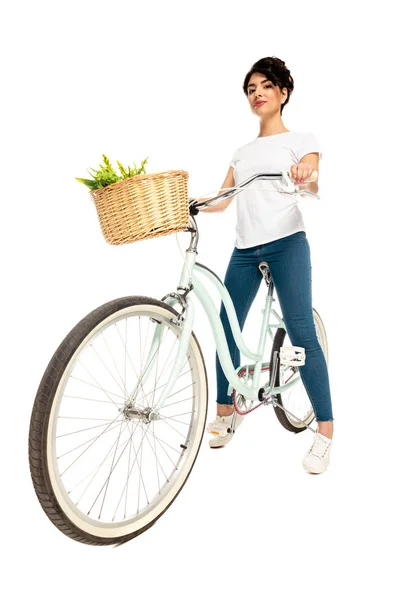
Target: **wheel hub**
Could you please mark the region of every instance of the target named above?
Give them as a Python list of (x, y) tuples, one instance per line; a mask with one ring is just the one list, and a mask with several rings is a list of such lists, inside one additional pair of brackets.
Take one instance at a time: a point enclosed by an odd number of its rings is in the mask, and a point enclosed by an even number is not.
[(126, 420), (131, 420), (142, 421), (147, 424), (153, 420), (157, 418), (157, 415), (152, 415), (150, 418), (151, 407), (142, 408), (131, 404), (127, 404), (119, 410), (124, 416)]

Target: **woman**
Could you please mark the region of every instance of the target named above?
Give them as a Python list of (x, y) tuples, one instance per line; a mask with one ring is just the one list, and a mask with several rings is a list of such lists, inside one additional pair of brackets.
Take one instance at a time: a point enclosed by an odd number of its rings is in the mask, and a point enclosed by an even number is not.
[[(279, 182), (257, 180), (236, 197), (237, 205), (236, 243), (227, 268), (224, 283), (230, 294), (242, 329), (263, 277), (257, 265), (263, 260), (268, 263), (289, 337), (293, 346), (305, 347), (306, 363), (298, 369), (314, 411), (318, 426), (311, 448), (303, 459), (303, 467), (310, 473), (322, 473), (328, 466), (333, 434), (333, 420), (327, 364), (316, 334), (312, 310), (311, 273), (310, 250), (297, 197), (281, 194), (273, 187), (279, 187)], [(281, 114), (294, 88), (293, 80), (283, 61), (275, 57), (267, 57), (256, 62), (245, 77), (243, 88), (252, 112), (259, 117), (260, 128), (258, 137), (235, 151), (223, 187), (231, 187), (253, 174), (262, 171), (290, 171), (300, 189), (318, 192), (318, 182), (302, 185), (312, 172), (319, 169), (320, 147), (312, 132), (291, 132), (283, 125)], [(221, 448), (232, 439), (232, 433), (228, 433), (234, 410), (232, 397), (227, 396), (228, 382), (224, 374), (217, 354), (216, 359), (217, 381), (217, 417), (206, 429), (214, 435), (209, 443), (211, 448)], [(240, 353), (235, 344), (223, 302), (220, 313), (235, 370), (240, 366)], [(213, 212), (225, 210), (233, 198), (203, 210)], [(236, 414), (235, 432), (245, 417)]]

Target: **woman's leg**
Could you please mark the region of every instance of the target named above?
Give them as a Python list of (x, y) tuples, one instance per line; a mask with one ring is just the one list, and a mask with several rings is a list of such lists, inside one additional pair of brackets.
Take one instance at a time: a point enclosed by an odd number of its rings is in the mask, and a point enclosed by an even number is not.
[[(242, 330), (251, 306), (255, 298), (262, 279), (262, 275), (258, 267), (260, 260), (256, 247), (242, 249), (234, 248), (226, 272), (224, 283), (232, 299), (236, 312), (240, 328)], [(219, 360), (218, 353), (216, 353), (217, 399), (217, 414), (223, 416), (231, 414), (233, 410), (233, 403), (232, 396), (227, 395), (229, 383), (223, 371)], [(220, 316), (225, 333), (231, 358), (235, 369), (240, 366), (240, 352), (235, 343), (224, 304), (221, 302)]]
[(261, 247), (261, 257), (268, 262), (275, 286), (287, 332), (292, 345), (299, 346), (305, 348), (306, 358), (304, 366), (298, 368), (305, 388), (313, 407), (318, 425), (318, 431), (329, 438), (333, 436), (333, 419), (329, 380), (327, 365), (324, 354), (317, 338), (312, 309), (311, 267), (310, 248), (305, 232), (298, 232), (291, 235)]

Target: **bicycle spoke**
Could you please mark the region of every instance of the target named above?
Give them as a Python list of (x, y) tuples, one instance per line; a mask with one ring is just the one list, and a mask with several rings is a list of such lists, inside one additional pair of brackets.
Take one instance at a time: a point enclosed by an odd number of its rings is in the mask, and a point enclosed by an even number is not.
[[(97, 385), (97, 386), (104, 390), (100, 384), (96, 379), (89, 371), (86, 367), (82, 362), (81, 360), (79, 361), (82, 366), (89, 375)], [(109, 397), (111, 401), (115, 404), (114, 400), (110, 397)], [(124, 397), (118, 396), (119, 397), (123, 398)]]
[(185, 402), (194, 398), (192, 397), (194, 396), (186, 398), (182, 400), (181, 400), (168, 404), (164, 404), (162, 408), (164, 409), (164, 408), (180, 403)]
[[(80, 481), (73, 489), (75, 489), (86, 479), (94, 472), (94, 474), (92, 478), (81, 495), (78, 499), (76, 503), (77, 506), (81, 500), (93, 481), (95, 477), (101, 468), (112, 454), (112, 450), (114, 446), (118, 441), (118, 437), (113, 443), (106, 456), (91, 472), (82, 479)], [(125, 425), (125, 429), (127, 428), (128, 424), (127, 422)], [(73, 491), (72, 489), (69, 493)]]
[[(63, 453), (64, 454), (57, 455), (57, 459), (59, 459), (63, 458), (67, 455), (81, 447), (84, 446), (89, 443), (93, 440), (97, 440), (99, 436), (94, 436), (96, 437), (91, 438), (68, 451)], [(101, 436), (102, 435), (112, 432), (115, 428), (119, 426), (119, 421), (116, 425), (107, 431), (102, 432)], [(96, 427), (89, 428), (86, 430), (97, 428), (102, 426), (94, 426)], [(60, 436), (56, 436), (59, 437), (63, 437), (62, 435)], [(85, 430), (80, 430), (83, 431), (87, 431)]]
[[(116, 456), (117, 451), (119, 443), (121, 432), (122, 431), (120, 431), (117, 442), (117, 445), (114, 454), (112, 464), (111, 466), (109, 475), (107, 479), (107, 482), (101, 506), (100, 511), (98, 518), (100, 519), (101, 518), (101, 514), (104, 504), (105, 499), (106, 497), (110, 479), (112, 473), (114, 469), (115, 456)], [(122, 429), (122, 425), (121, 423), (121, 427)]]
[(78, 399), (82, 401), (89, 401), (101, 403), (118, 405), (120, 406), (124, 406), (124, 403), (118, 403), (112, 402), (108, 400), (102, 400), (90, 398), (85, 398), (80, 396), (76, 396), (64, 394), (63, 397), (64, 398)]
[[(192, 385), (196, 382), (192, 382), (192, 383), (185, 387), (180, 389), (173, 393), (168, 395), (167, 398), (169, 398), (177, 394), (184, 389), (185, 389), (188, 387), (192, 387)], [(166, 384), (162, 384), (164, 385), (157, 387), (156, 390), (160, 390), (163, 386), (164, 388)], [(178, 379), (184, 375), (182, 374), (180, 375), (178, 375), (177, 379)], [(148, 396), (151, 392), (145, 395)], [(149, 406), (146, 402), (146, 406), (149, 407)], [(141, 400), (143, 398), (141, 398), (137, 400)], [(166, 406), (165, 403), (164, 406)], [(186, 373), (188, 373), (187, 371)]]
[[(143, 365), (141, 365), (141, 370), (139, 378), (139, 383), (141, 383), (147, 371), (153, 363), (153, 359), (156, 353), (158, 357), (159, 350), (161, 343), (165, 336), (166, 338), (166, 333), (163, 333), (163, 338), (159, 340), (158, 348), (155, 350), (153, 355), (149, 361), (144, 372), (142, 374)], [(149, 404), (147, 404), (147, 408), (149, 408)]]
[[(91, 348), (112, 378), (115, 382), (116, 384), (125, 396), (126, 398), (127, 394), (127, 390), (123, 388), (114, 376), (103, 360), (100, 356), (96, 349), (93, 346), (93, 344), (89, 344)], [(102, 337), (115, 366), (115, 361), (110, 351), (107, 343), (104, 337), (104, 333), (100, 333)], [(117, 367), (116, 368), (119, 376), (119, 372)], [(122, 383), (123, 385), (123, 380)]]
[(195, 411), (187, 411), (189, 412), (181, 413), (180, 413), (176, 415), (167, 416), (164, 418), (171, 418), (191, 414)]
[[(113, 460), (108, 477), (106, 479), (89, 511), (88, 514), (89, 515), (96, 502), (105, 486), (105, 491), (102, 504), (101, 506), (100, 513), (98, 518), (100, 519), (104, 503), (108, 488), (111, 476), (113, 472), (117, 466), (132, 438), (132, 435), (131, 435), (124, 447), (117, 460), (115, 462), (116, 451), (117, 453), (118, 443), (114, 455)], [(142, 446), (143, 438), (140, 446)], [(134, 463), (136, 462), (136, 456)], [(134, 465), (133, 463), (131, 471)], [(126, 482), (125, 486), (128, 484)], [(129, 481), (129, 476), (128, 479)]]
[[(98, 425), (86, 428), (63, 434), (57, 435), (56, 438), (57, 439), (71, 435), (77, 434), (82, 432), (101, 427), (104, 427), (104, 424), (100, 425)], [(81, 444), (72, 450), (71, 449), (68, 453), (81, 446), (89, 442), (84, 442), (86, 443)], [(57, 457), (60, 458), (65, 455), (61, 455)]]
[[(158, 378), (159, 379), (155, 378), (154, 389), (155, 389), (156, 386), (166, 368), (166, 364), (165, 364)], [(167, 360), (172, 353), (173, 347), (167, 357)], [(174, 343), (173, 346), (175, 346), (178, 340), (178, 338), (176, 338)], [(157, 354), (157, 367), (158, 365), (158, 358), (159, 354)], [(153, 399), (154, 401), (154, 390), (153, 391)], [(154, 406), (154, 402), (152, 402), (152, 404), (150, 405)], [(175, 359), (172, 361), (175, 362)], [(157, 374), (157, 370), (156, 368), (156, 372)], [(171, 366), (171, 361), (170, 364)]]
[[(170, 427), (180, 435), (185, 438), (188, 437), (184, 434), (183, 434), (180, 432), (169, 423), (164, 419), (166, 419), (169, 417), (164, 417), (166, 418), (162, 418), (162, 422)], [(178, 421), (179, 422), (185, 424), (186, 426), (189, 424)], [(174, 421), (176, 420), (174, 419), (173, 419)]]
[[(166, 480), (169, 481), (160, 461), (157, 456), (157, 449), (155, 444), (154, 436), (153, 438), (154, 445), (154, 449), (146, 433), (146, 440), (148, 441), (149, 445), (153, 452), (156, 460), (156, 464), (157, 478), (159, 493), (161, 493), (160, 486), (160, 482), (158, 466), (159, 468), (159, 465), (164, 475)], [(153, 431), (153, 437), (154, 435), (154, 421), (151, 423)]]
[[(125, 379), (126, 377), (126, 359), (128, 358), (131, 365), (133, 369), (135, 374), (136, 380), (140, 379), (139, 378), (137, 374), (137, 371), (134, 365), (130, 355), (127, 349), (127, 319), (125, 319), (126, 329), (126, 340), (124, 345), (124, 343), (117, 327), (117, 331), (118, 333), (125, 350), (124, 358), (125, 372)], [(144, 390), (141, 381), (139, 382), (144, 392)]]
[(157, 436), (149, 432), (155, 437), (153, 438), (159, 442), (161, 447), (170, 459), (172, 463), (176, 466), (172, 459), (171, 459), (163, 446), (161, 446), (161, 443), (165, 444), (180, 455), (181, 455), (181, 451), (178, 450)]
[[(114, 421), (107, 426), (105, 431), (95, 438), (92, 444), (81, 453), (64, 471), (60, 474), (61, 476), (65, 474), (73, 464), (75, 464), (88, 449), (95, 443), (106, 433), (108, 428), (115, 422), (120, 415), (118, 415), (114, 420)], [(66, 453), (67, 454), (70, 452)]]
[(139, 486), (138, 495), (137, 510), (137, 514), (139, 513), (140, 501), (140, 497), (141, 483), (143, 482), (142, 473), (142, 468), (143, 448), (143, 442), (144, 436), (143, 427), (142, 429), (142, 435), (140, 455), (141, 455), (140, 462), (138, 470), (139, 474)]
[[(118, 436), (118, 437), (113, 443), (109, 451), (106, 456), (106, 457), (99, 466), (95, 474), (96, 475), (104, 464), (107, 459), (111, 456), (112, 448), (116, 443), (118, 447), (118, 441), (119, 443), (120, 436)], [(90, 509), (89, 512), (91, 511), (99, 496), (105, 484), (104, 483), (95, 500)], [(137, 428), (137, 423), (134, 428), (130, 435), (130, 439), (131, 439)], [(125, 427), (122, 433), (128, 428), (129, 422), (125, 422)], [(89, 485), (93, 481), (94, 477), (93, 477), (86, 489), (88, 489)], [(124, 453), (125, 449), (124, 449), (121, 454), (119, 458), (121, 458), (122, 454)], [(79, 500), (83, 497), (83, 494), (82, 494)], [(109, 478), (105, 481), (109, 482)], [(128, 442), (126, 443), (129, 443), (129, 439)], [(115, 457), (115, 452), (114, 455)]]
[(167, 398), (170, 398), (177, 394), (178, 394), (182, 391), (190, 387), (192, 387), (195, 382), (193, 382), (187, 385), (182, 388), (181, 388), (175, 392), (172, 392), (174, 393), (168, 395)]
[[(159, 361), (160, 352), (159, 351), (161, 341), (160, 340), (159, 344), (156, 361), (155, 372), (154, 383), (154, 387), (155, 388), (157, 384), (157, 373)], [(152, 395), (152, 399), (154, 399), (154, 389), (153, 389)], [(139, 488), (139, 494), (140, 492), (140, 486)], [(152, 404), (153, 406), (153, 403)]]
[[(135, 459), (133, 463), (130, 471), (126, 482), (122, 492), (121, 497), (123, 496), (126, 487), (127, 487), (132, 471), (134, 466), (137, 459), (137, 453), (135, 449), (134, 448), (135, 455)], [(138, 450), (139, 450), (142, 445), (143, 441), (143, 437), (142, 436), (142, 440)], [(130, 440), (128, 440), (127, 444), (128, 444)], [(125, 451), (126, 447), (125, 448), (123, 452)]]
[[(91, 383), (81, 379), (75, 376), (71, 375), (70, 378), (81, 382), (87, 385), (89, 385), (96, 388), (101, 390), (102, 391), (109, 397), (111, 402), (116, 405), (116, 404), (113, 399), (109, 396), (111, 394), (125, 401), (125, 398), (113, 392), (108, 391), (103, 388), (99, 385), (95, 385)], [(79, 361), (81, 365), (85, 368), (83, 364)]]
[[(145, 348), (146, 346), (149, 329), (150, 324), (150, 320), (148, 318), (147, 330), (145, 344), (143, 351), (143, 355), (140, 355), (140, 372), (142, 371), (143, 365), (143, 360)], [(140, 350), (141, 348), (141, 318), (139, 315), (139, 329), (140, 335), (139, 333), (140, 345)]]
[(156, 436), (153, 434), (155, 441), (157, 441), (162, 449), (173, 465), (175, 470), (177, 470), (177, 467), (175, 463), (168, 453), (167, 452), (162, 444), (163, 443), (167, 445), (174, 450), (181, 456), (181, 452), (177, 450), (162, 440), (157, 436)]
[(130, 442), (129, 457), (128, 470), (128, 474), (124, 488), (121, 494), (120, 499), (115, 510), (114, 516), (113, 516), (112, 520), (114, 521), (120, 503), (124, 494), (124, 490), (125, 488), (125, 507), (124, 518), (126, 518), (126, 509), (127, 505), (128, 493), (129, 481), (132, 470), (129, 469), (131, 453), (131, 451), (132, 445), (135, 455), (135, 461), (137, 458), (137, 454), (132, 437), (131, 433)]
[[(124, 514), (124, 518), (126, 518), (127, 510), (128, 493), (129, 483), (129, 474), (131, 458), (131, 447), (133, 444), (133, 442), (129, 449), (128, 465), (127, 472), (127, 481), (125, 497)], [(123, 492), (122, 492), (121, 497), (122, 499), (123, 493)], [(125, 368), (126, 366), (126, 360), (125, 362)], [(115, 515), (114, 514), (113, 521), (115, 517)], [(118, 509), (118, 505), (117, 507), (116, 511)], [(132, 433), (131, 431), (131, 435), (132, 437)]]
[(58, 416), (58, 419), (62, 419), (79, 420), (84, 420), (107, 421), (111, 421), (114, 419), (105, 419), (89, 417), (76, 417), (62, 416)]
[(101, 494), (104, 488), (106, 488), (105, 490), (105, 494), (103, 498), (103, 502), (100, 508), (100, 513), (98, 517), (100, 519), (101, 515), (101, 511), (103, 506), (104, 500), (107, 490), (110, 477), (113, 470), (115, 459), (116, 453), (118, 449), (118, 446), (120, 438), (122, 425), (121, 421), (120, 431), (118, 436), (117, 441), (116, 447), (113, 454), (113, 459), (109, 475), (108, 476), (102, 486), (88, 512), (86, 513), (89, 515)]

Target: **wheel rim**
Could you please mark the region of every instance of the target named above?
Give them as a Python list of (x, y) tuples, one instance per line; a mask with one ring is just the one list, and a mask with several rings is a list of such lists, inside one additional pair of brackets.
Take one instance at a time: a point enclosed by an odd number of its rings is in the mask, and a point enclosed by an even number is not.
[[(280, 395), (281, 396), (282, 406), (288, 410), (299, 419), (308, 425), (314, 420), (314, 411), (300, 376), (298, 369), (294, 370), (291, 366), (280, 365), (280, 385), (287, 383), (294, 377), (300, 378), (299, 382)], [(327, 349), (326, 338), (322, 323), (316, 311), (313, 311), (314, 321), (318, 341), (323, 351), (324, 355), (327, 361)], [(285, 412), (286, 417), (292, 426), (298, 428), (304, 428), (304, 424), (289, 414)]]
[[(195, 459), (203, 432), (206, 407), (204, 378), (200, 372), (199, 351), (192, 335), (182, 369), (175, 384), (160, 411), (160, 418), (150, 422), (146, 421), (150, 409), (157, 401), (168, 379), (178, 348), (181, 329), (170, 321), (173, 315), (169, 310), (153, 305), (129, 306), (115, 313), (104, 320), (86, 336), (71, 358), (58, 386), (50, 414), (47, 439), (47, 457), (49, 474), (54, 492), (61, 507), (74, 524), (89, 533), (106, 537), (122, 536), (143, 528), (156, 518), (171, 502), (181, 488)], [(155, 330), (161, 322), (165, 326), (151, 374), (147, 381), (142, 379), (144, 362)], [(132, 391), (139, 380), (138, 393), (128, 401)]]

